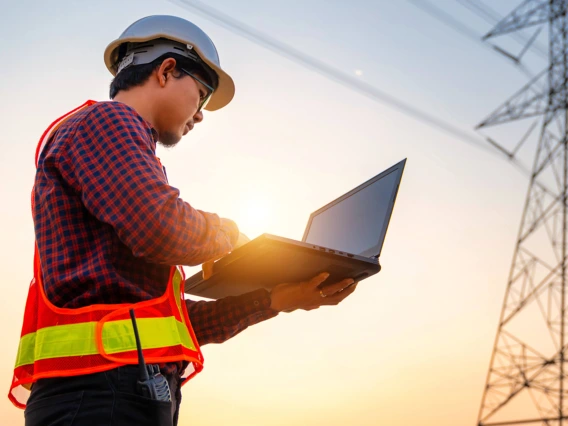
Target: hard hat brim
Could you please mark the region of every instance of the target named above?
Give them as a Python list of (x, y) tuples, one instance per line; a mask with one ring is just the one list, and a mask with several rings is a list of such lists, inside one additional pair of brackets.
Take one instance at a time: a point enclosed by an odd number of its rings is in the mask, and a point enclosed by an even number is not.
[[(193, 49), (208, 66), (215, 71), (218, 77), (218, 85), (205, 108), (204, 109), (210, 111), (214, 111), (222, 108), (229, 104), (234, 97), (235, 87), (233, 79), (224, 71), (214, 63), (207, 59), (205, 55), (201, 52), (198, 46), (193, 45)], [(138, 43), (161, 38), (165, 38), (182, 43), (187, 44), (186, 40), (179, 39), (166, 34), (154, 34), (150, 37), (130, 37), (127, 39), (118, 39), (110, 43), (105, 50), (104, 55), (105, 64), (113, 76), (116, 76), (116, 65), (118, 61), (118, 49), (121, 44), (128, 42)]]

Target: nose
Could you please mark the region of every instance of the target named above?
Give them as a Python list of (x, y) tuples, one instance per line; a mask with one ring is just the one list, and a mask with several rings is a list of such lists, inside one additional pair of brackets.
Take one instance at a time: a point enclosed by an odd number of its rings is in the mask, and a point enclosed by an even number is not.
[(204, 117), (203, 115), (203, 111), (200, 110), (200, 111), (195, 114), (193, 118), (194, 118), (194, 123), (198, 123), (202, 122)]

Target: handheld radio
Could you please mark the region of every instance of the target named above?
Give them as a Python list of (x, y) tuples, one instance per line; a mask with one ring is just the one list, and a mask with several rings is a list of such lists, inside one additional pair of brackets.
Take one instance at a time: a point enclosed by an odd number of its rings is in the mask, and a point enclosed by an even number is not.
[(158, 364), (150, 365), (146, 365), (142, 351), (134, 310), (130, 308), (130, 316), (132, 321), (137, 348), (139, 364), (139, 379), (137, 383), (137, 389), (140, 395), (151, 399), (160, 401), (171, 402), (170, 388), (166, 379), (160, 372)]

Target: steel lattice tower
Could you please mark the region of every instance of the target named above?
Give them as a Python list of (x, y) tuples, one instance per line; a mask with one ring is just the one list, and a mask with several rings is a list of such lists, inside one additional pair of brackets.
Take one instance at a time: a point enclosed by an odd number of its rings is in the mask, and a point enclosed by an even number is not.
[[(548, 24), (549, 42), (549, 67), (500, 107), (478, 127), (485, 127), (541, 115), (542, 124), (532, 170), (531, 177), (490, 364), (478, 417), (478, 425), (505, 425), (538, 424), (554, 426), (568, 424), (568, 402), (566, 318), (567, 296), (567, 240), (568, 234), (567, 209), (568, 175), (567, 126), (568, 114), (568, 21), (566, 16), (568, 0), (527, 0), (497, 24), (485, 38), (501, 35), (533, 26)], [(512, 159), (515, 152), (507, 152)]]

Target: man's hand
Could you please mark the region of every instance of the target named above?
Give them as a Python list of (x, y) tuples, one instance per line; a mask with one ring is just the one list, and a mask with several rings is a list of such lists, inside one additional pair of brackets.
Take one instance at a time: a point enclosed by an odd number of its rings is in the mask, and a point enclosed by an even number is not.
[[(202, 264), (202, 271), (203, 279), (206, 280), (212, 276), (214, 263), (218, 260), (226, 255), (225, 253), (224, 255), (206, 262)], [(245, 244), (251, 240), (244, 234), (240, 232), (237, 242), (233, 248), (233, 250)]]
[(316, 309), (323, 305), (336, 305), (353, 293), (357, 284), (351, 279), (346, 279), (336, 283), (320, 288), (319, 286), (328, 278), (329, 274), (325, 273), (321, 273), (308, 281), (297, 283), (286, 283), (280, 284), (273, 288), (271, 292), (271, 308), (278, 311), (290, 312), (298, 309), (309, 310)]

